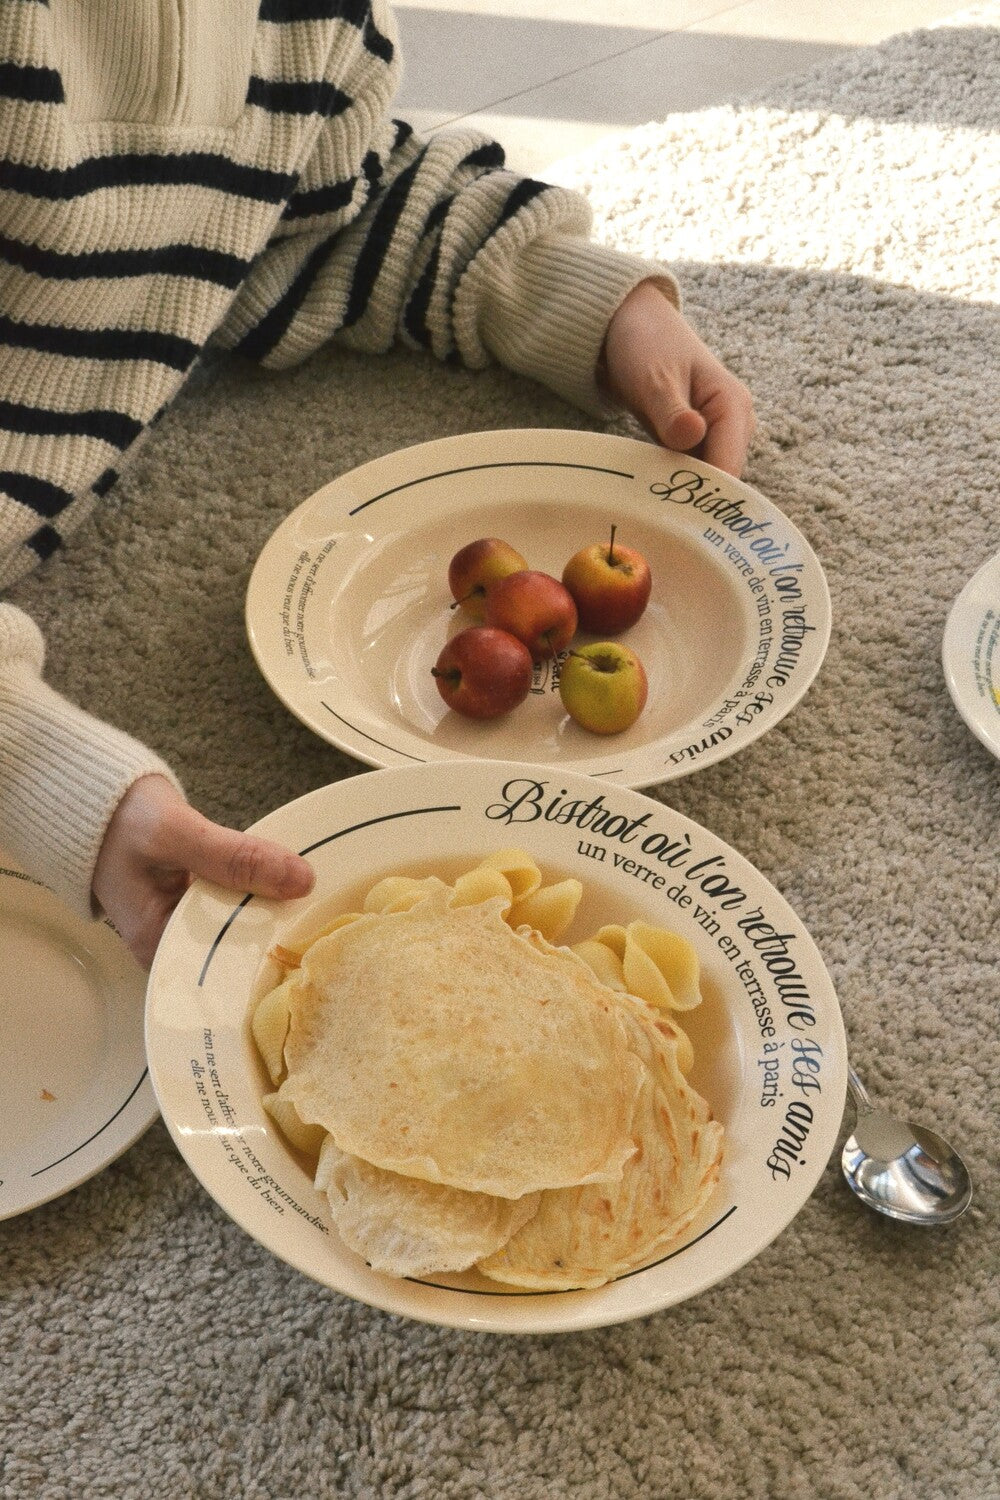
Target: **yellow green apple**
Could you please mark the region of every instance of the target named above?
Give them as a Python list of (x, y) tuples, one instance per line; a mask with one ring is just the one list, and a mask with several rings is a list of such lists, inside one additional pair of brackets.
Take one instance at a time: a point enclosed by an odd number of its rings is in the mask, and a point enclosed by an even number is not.
[(584, 728), (594, 733), (608, 735), (622, 732), (636, 721), (644, 708), (648, 693), (648, 680), (643, 666), (637, 654), (619, 641), (589, 643), (571, 651), (562, 663), (559, 682), (559, 693), (566, 712)]

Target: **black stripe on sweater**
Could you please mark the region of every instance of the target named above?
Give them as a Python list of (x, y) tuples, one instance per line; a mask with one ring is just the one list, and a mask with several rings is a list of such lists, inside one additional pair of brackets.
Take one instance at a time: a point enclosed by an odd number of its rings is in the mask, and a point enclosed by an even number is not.
[[(26, 543), (37, 555), (42, 562), (52, 555), (57, 549), (63, 545), (61, 536), (54, 528), (48, 525), (43, 525), (32, 536), (28, 538)], [(47, 3), (47, 0), (41, 0), (41, 3)]]
[(370, 194), (379, 189), (384, 172), (384, 164), (381, 157), (377, 151), (372, 150), (366, 153), (362, 163), (362, 170), (367, 182)]
[(256, 360), (262, 360), (281, 340), (309, 292), (337, 237), (337, 231), (320, 242), (308, 256), (297, 276), (278, 300), (258, 323), (236, 344), (234, 352)]
[(33, 273), (53, 279), (74, 280), (92, 277), (99, 278), (133, 277), (157, 274), (186, 277), (207, 281), (232, 289), (240, 285), (250, 265), (247, 259), (203, 248), (181, 244), (135, 250), (98, 251), (70, 254), (44, 249), (0, 236), (0, 259)]
[(139, 360), (159, 363), (180, 371), (185, 371), (199, 353), (199, 345), (191, 340), (174, 335), (154, 331), (110, 328), (80, 329), (57, 325), (23, 323), (0, 315), (0, 344), (68, 357), (101, 360)]
[[(439, 238), (411, 295), (404, 310), (403, 323), (406, 330), (415, 341), (425, 347), (431, 347), (432, 337), (427, 325), (427, 314), (432, 296), (440, 262), (441, 242)], [(433, 234), (444, 222), (457, 195), (453, 193), (434, 204), (427, 216), (421, 237), (426, 238)]]
[(273, 113), (306, 114), (318, 114), (327, 119), (344, 113), (354, 103), (350, 96), (325, 79), (298, 81), (268, 80), (255, 75), (250, 78), (247, 94), (247, 103)]
[(17, 471), (0, 471), (0, 489), (16, 501), (31, 509), (41, 516), (51, 517), (56, 515), (68, 506), (74, 497), (71, 492), (51, 482), (30, 474)]
[[(294, 194), (283, 211), (282, 218), (288, 220), (311, 216), (319, 216), (342, 210), (351, 205), (359, 180), (356, 175), (340, 182)], [(362, 169), (367, 189), (366, 202), (376, 192), (384, 170), (382, 161), (377, 152), (373, 150), (366, 153), (362, 165)]]
[(366, 309), (414, 180), (423, 162), (427, 149), (426, 145), (411, 164), (401, 173), (387, 190), (375, 215), (369, 232), (356, 262), (341, 327), (347, 328), (360, 320)]
[[(69, 492), (29, 474), (0, 473), (0, 487), (42, 516), (55, 517), (76, 497)], [(25, 543), (42, 562), (63, 545), (63, 539), (55, 527), (46, 522), (27, 538)], [(96, 496), (103, 497), (119, 479), (118, 471), (108, 467), (91, 486)]]
[(491, 141), (483, 144), (476, 148), (465, 157), (461, 165), (465, 167), (488, 169), (499, 169), (504, 167), (506, 158), (504, 149), (499, 143)]
[(433, 205), (427, 216), (422, 233), (422, 238), (428, 238), (443, 223), (457, 195), (453, 192)]
[(294, 186), (295, 176), (233, 162), (215, 153), (189, 152), (176, 154), (151, 154), (137, 153), (92, 157), (66, 168), (43, 167), (21, 162), (2, 162), (2, 185), (10, 190), (41, 198), (64, 200), (107, 188), (142, 186), (200, 186), (267, 203), (280, 203)]
[(109, 467), (101, 474), (91, 487), (94, 493), (99, 497), (106, 495), (117, 482), (120, 476), (114, 468)]
[(407, 332), (415, 342), (429, 349), (433, 340), (427, 324), (427, 315), (439, 267), (441, 244), (440, 239), (435, 245), (423, 272), (404, 310), (403, 324)]
[(530, 178), (522, 178), (512, 190), (502, 209), (492, 232), (495, 233), (530, 201), (549, 189), (550, 185)]
[(94, 409), (76, 412), (66, 412), (0, 400), (0, 429), (36, 436), (72, 436), (96, 438), (123, 450), (136, 439), (142, 430), (142, 423), (126, 414), (110, 409)]
[(364, 23), (370, 11), (370, 0), (262, 0), (259, 13), (260, 20), (282, 24), (319, 20), (343, 20), (360, 28)]
[(388, 65), (392, 61), (394, 54), (394, 48), (392, 42), (376, 26), (370, 16), (363, 29), (363, 39), (366, 50)]
[(355, 175), (344, 180), (319, 188), (293, 194), (282, 213), (282, 220), (291, 220), (328, 214), (342, 210), (350, 205), (358, 180)]
[(60, 75), (57, 71), (48, 67), (4, 61), (0, 63), (0, 93), (5, 98), (33, 102), (63, 103), (64, 97)]

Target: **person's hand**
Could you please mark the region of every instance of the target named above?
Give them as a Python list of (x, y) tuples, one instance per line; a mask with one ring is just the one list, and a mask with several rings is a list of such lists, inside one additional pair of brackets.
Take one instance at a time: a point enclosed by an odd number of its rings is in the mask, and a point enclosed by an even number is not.
[(314, 874), (306, 860), (270, 841), (216, 825), (195, 810), (164, 776), (149, 774), (136, 781), (121, 800), (109, 824), (96, 863), (92, 887), (94, 897), (139, 962), (148, 969), (169, 916), (193, 878), (199, 876), (233, 890), (273, 898), (290, 898), (306, 895), (313, 885)]
[(653, 438), (666, 447), (690, 453), (737, 477), (742, 472), (754, 428), (752, 401), (748, 389), (708, 350), (682, 315), (651, 280), (639, 283), (619, 306), (609, 325), (603, 352), (605, 380), (609, 393), (638, 419)]

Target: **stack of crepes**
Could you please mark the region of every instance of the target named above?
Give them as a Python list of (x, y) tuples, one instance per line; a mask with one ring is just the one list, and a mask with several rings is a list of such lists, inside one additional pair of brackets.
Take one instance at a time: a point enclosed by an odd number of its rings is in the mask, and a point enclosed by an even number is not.
[(575, 879), (544, 885), (537, 865), (524, 851), (503, 849), (452, 882), (393, 875), (371, 889), (361, 911), (341, 915), (302, 951), (273, 950), (287, 976), (259, 999), (250, 1018), (253, 1035), (276, 1091), (262, 1101), (291, 1144), (317, 1161), (315, 1185), (326, 1194), (340, 1238), (378, 1271), (411, 1277), (476, 1268), (492, 1281), (540, 1291), (595, 1287), (649, 1262), (681, 1235), (703, 1208), (719, 1176), (723, 1129), (684, 1077), (692, 1062), (691, 1042), (672, 1016), (700, 1002), (697, 955), (683, 937), (641, 922), (607, 927), (572, 947), (555, 945), (573, 918), (583, 889)]

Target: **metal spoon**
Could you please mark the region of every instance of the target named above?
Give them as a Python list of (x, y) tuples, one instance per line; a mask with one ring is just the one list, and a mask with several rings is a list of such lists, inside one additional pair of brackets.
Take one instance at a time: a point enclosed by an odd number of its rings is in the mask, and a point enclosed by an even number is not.
[(929, 1130), (903, 1121), (874, 1106), (856, 1072), (848, 1067), (848, 1088), (858, 1112), (854, 1132), (844, 1145), (841, 1166), (849, 1187), (866, 1205), (899, 1221), (929, 1226), (951, 1222), (965, 1211), (972, 1198), (972, 1185), (965, 1163), (948, 1143)]

